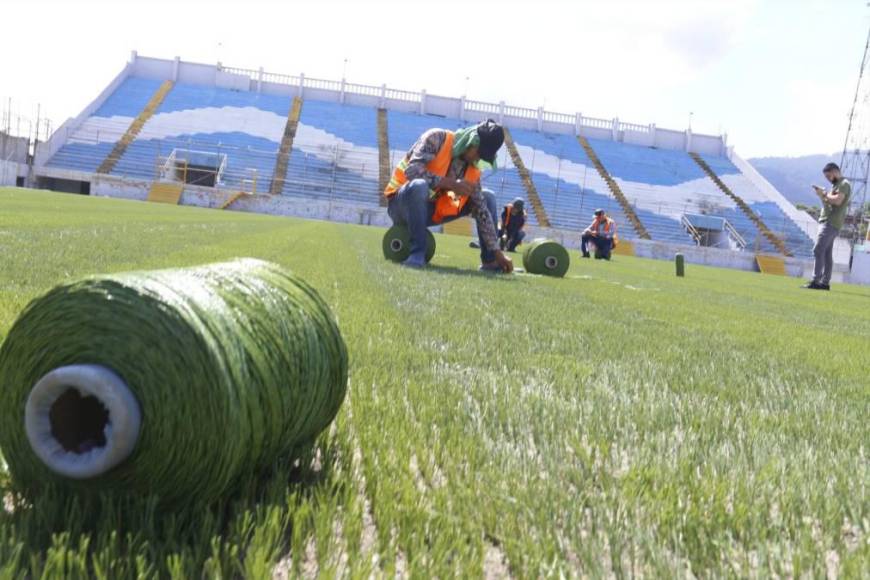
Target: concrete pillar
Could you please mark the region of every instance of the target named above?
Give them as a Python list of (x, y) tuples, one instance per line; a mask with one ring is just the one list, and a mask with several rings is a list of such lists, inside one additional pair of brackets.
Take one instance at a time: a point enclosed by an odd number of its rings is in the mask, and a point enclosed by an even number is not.
[(582, 115), (579, 111), (575, 115), (575, 136), (580, 136), (582, 132)]
[(690, 152), (692, 148), (692, 132), (690, 128), (688, 128), (685, 133), (685, 151)]
[(174, 83), (178, 81), (178, 76), (180, 64), (180, 57), (176, 56), (173, 61), (172, 68), (172, 74), (171, 79)]
[(655, 148), (656, 144), (656, 124), (652, 122), (649, 126), (650, 140), (650, 146)]
[(543, 113), (544, 111), (543, 106), (539, 106), (537, 110), (537, 129), (539, 132), (543, 131)]
[(504, 125), (504, 119), (505, 103), (503, 100), (499, 102), (499, 116), (498, 120), (500, 125)]
[(132, 50), (130, 55), (130, 59), (129, 61), (131, 64), (136, 62), (135, 61), (137, 60), (138, 56), (138, 54), (136, 50)]
[(297, 95), (300, 99), (302, 99), (304, 95), (304, 81), (305, 77), (304, 73), (300, 73), (299, 79), (299, 83)]
[(340, 86), (340, 95), (339, 100), (341, 104), (345, 104), (346, 90), (346, 79), (342, 78)]
[(258, 72), (257, 84), (257, 88), (256, 89), (258, 93), (262, 92), (262, 86), (264, 74), (264, 70), (263, 67), (259, 67)]
[(421, 93), (419, 110), (419, 114), (424, 115), (426, 114), (426, 99), (427, 97), (426, 90), (422, 88)]
[(381, 88), (380, 103), (380, 108), (385, 108), (386, 102), (386, 84), (382, 84)]
[(618, 140), (619, 126), (619, 122), (618, 117), (613, 119), (612, 124), (612, 138), (613, 142)]
[(464, 122), (466, 120), (465, 115), (465, 110), (466, 96), (464, 95), (460, 97), (460, 101), (459, 105), (460, 109), (459, 112), (460, 120)]

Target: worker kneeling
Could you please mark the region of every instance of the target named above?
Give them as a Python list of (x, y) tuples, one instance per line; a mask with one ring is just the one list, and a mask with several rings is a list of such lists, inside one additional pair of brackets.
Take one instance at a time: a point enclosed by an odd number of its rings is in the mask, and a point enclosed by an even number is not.
[(524, 209), (524, 201), (520, 198), (516, 198), (513, 202), (505, 205), (502, 213), (498, 235), (500, 240), (501, 249), (510, 252), (515, 252), (517, 246), (522, 243), (525, 236), (524, 227), (527, 215)]
[(453, 132), (441, 129), (430, 129), (421, 136), (397, 166), (385, 191), (388, 202), (388, 212), (394, 224), (407, 227), (409, 231), (411, 253), (403, 265), (420, 269), (426, 265), (427, 228), (471, 215), (475, 218), (480, 241), (482, 270), (513, 272), (513, 263), (500, 248), (496, 229), (497, 205), (494, 193), (481, 188), (481, 168), (494, 168), (496, 155), (504, 141), (504, 131), (496, 122), (488, 120), (478, 125)]
[(593, 221), (590, 225), (583, 233), (581, 240), (581, 250), (583, 258), (589, 258), (590, 256), (587, 245), (590, 242), (594, 243), (596, 250), (596, 259), (610, 259), (611, 251), (618, 243), (616, 223), (607, 215), (603, 209), (597, 209), (594, 213), (594, 217)]

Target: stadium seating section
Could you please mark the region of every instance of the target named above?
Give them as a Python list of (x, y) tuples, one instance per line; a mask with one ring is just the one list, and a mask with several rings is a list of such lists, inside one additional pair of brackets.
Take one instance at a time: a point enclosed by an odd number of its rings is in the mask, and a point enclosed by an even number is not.
[[(189, 159), (202, 152), (212, 159), (225, 159), (219, 178), (220, 187), (268, 193), (292, 101), (290, 97), (176, 83), (110, 172), (114, 175), (155, 180), (172, 152)], [(683, 215), (711, 215), (726, 219), (746, 239), (748, 250), (776, 251), (758, 231), (751, 219), (708, 177), (687, 153), (604, 140), (588, 139), (606, 170), (616, 181), (653, 240), (684, 244), (695, 243), (680, 222)], [(377, 110), (373, 108), (304, 99), (284, 184), (278, 189), (286, 196), (375, 207), (379, 204), (379, 159)], [(622, 238), (637, 237), (621, 208), (574, 136), (515, 129), (511, 133), (553, 227), (577, 231), (588, 225), (595, 208), (604, 208), (618, 221)], [(158, 89), (161, 81), (133, 77), (126, 79), (74, 133), (49, 162), (48, 166), (94, 173)], [(725, 157), (702, 156), (709, 166), (798, 256), (811, 256), (811, 241), (774, 200), (769, 199)], [(389, 111), (387, 115), (389, 154), (393, 167), (423, 131), (432, 127), (455, 129), (465, 124), (457, 119)], [(517, 197), (529, 198), (518, 173), (504, 147), (496, 170), (484, 176), (484, 185), (494, 191), (501, 206)], [(530, 224), (538, 223), (530, 207)]]

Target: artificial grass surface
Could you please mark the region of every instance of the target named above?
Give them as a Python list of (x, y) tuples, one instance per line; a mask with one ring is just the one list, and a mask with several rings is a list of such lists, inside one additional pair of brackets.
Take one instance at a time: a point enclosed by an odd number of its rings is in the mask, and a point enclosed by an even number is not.
[(60, 282), (92, 273), (193, 265), (236, 257), (255, 257), (286, 265), (313, 285), (333, 308), (348, 346), (351, 370), (348, 397), (335, 424), (302, 466), (278, 465), (261, 486), (208, 510), (163, 512), (146, 498), (88, 504), (44, 497), (0, 513), (0, 577), (76, 575), (110, 577), (315, 575), (512, 576), (587, 575), (788, 575), (866, 577), (870, 571), (870, 512), (867, 493), (870, 402), (870, 289), (838, 285), (829, 293), (799, 290), (800, 280), (687, 265), (686, 278), (675, 278), (672, 263), (617, 257), (611, 263), (579, 259), (575, 251), (566, 279), (478, 275), (477, 254), (464, 239), (440, 236), (432, 269), (408, 272), (382, 258), (380, 229), (20, 190), (0, 191), (0, 337), (28, 301)]

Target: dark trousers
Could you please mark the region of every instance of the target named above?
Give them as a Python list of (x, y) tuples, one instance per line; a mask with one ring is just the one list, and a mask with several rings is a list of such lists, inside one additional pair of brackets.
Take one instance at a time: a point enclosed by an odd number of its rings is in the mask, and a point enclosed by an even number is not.
[(833, 253), (834, 243), (840, 231), (826, 224), (821, 224), (813, 250), (815, 260), (813, 281), (818, 284), (829, 285), (831, 279), (833, 268)]
[[(406, 182), (388, 201), (388, 213), (394, 224), (408, 227), (411, 243), (411, 259), (423, 261), (426, 251), (426, 228), (436, 225), (432, 220), (435, 210), (435, 203), (429, 199), (429, 187), (428, 182), (422, 179)], [(482, 193), (494, 225), (497, 223), (497, 203), (494, 193), (488, 190), (484, 189)], [(479, 235), (480, 241), (482, 264), (494, 261), (495, 257), (494, 253), (487, 249), (483, 238)], [(444, 218), (443, 223), (448, 223), (457, 219), (467, 216), (471, 213), (471, 206), (467, 203), (463, 208), (458, 216)]]
[(587, 247), (587, 246), (590, 241), (594, 243), (597, 249), (597, 256), (609, 259), (612, 247), (612, 240), (613, 239), (601, 236), (594, 236), (591, 234), (587, 233), (582, 235), (581, 240), (581, 252), (585, 255), (589, 253)]
[(526, 232), (522, 230), (514, 231), (513, 234), (508, 233), (504, 247), (510, 252), (514, 252), (517, 246), (522, 243), (526, 235)]

